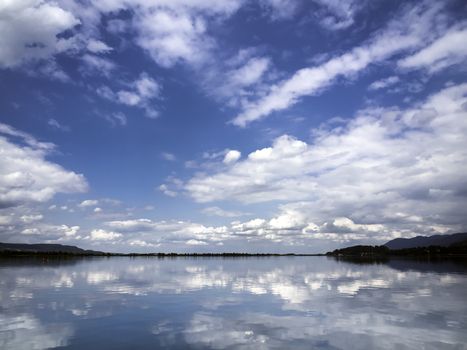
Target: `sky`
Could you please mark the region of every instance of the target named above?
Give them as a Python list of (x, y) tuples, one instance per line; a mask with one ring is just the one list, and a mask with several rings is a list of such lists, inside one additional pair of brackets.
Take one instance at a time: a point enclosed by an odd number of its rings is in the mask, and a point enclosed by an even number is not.
[(356, 244), (383, 244), (393, 238), (467, 231), (467, 5), (464, 1), (300, 0), (0, 0), (0, 242), (57, 243), (113, 252), (275, 252), (316, 253)]

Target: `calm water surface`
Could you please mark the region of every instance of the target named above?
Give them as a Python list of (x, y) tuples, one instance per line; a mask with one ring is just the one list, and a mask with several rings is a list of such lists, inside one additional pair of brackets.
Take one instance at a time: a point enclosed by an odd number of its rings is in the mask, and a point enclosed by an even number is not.
[(153, 349), (162, 348), (185, 349), (461, 349), (467, 349), (467, 277), (465, 265), (449, 263), (423, 263), (396, 261), (385, 264), (359, 264), (340, 262), (324, 257), (294, 257), (231, 259), (213, 258), (181, 258), (171, 259), (114, 257), (47, 261), (26, 259), (0, 259), (0, 349), (39, 349), (56, 348), (79, 349)]

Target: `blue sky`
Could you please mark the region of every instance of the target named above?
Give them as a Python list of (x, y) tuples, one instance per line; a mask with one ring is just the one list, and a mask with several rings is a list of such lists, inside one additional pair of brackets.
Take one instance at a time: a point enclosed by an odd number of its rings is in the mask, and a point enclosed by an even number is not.
[(466, 230), (467, 98), (467, 7), (463, 1), (452, 1), (258, 0), (170, 0), (45, 1), (41, 0), (4, 1), (0, 6), (0, 222), (0, 240), (10, 242), (53, 242), (109, 251), (173, 251), (318, 252), (358, 243), (380, 244), (397, 237), (451, 233)]

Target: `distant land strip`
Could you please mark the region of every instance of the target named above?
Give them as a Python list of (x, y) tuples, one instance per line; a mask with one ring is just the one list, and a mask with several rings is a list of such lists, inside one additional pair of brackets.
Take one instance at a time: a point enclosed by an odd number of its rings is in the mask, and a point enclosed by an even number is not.
[(325, 254), (308, 254), (286, 253), (247, 253), (233, 252), (211, 253), (177, 253), (173, 252), (167, 253), (158, 252), (154, 253), (114, 253), (90, 250), (85, 250), (75, 246), (56, 244), (28, 244), (6, 243), (0, 243), (0, 255), (5, 256), (28, 256), (32, 255), (51, 256), (103, 256), (108, 257), (112, 256), (147, 257), (257, 257), (280, 256), (322, 256)]

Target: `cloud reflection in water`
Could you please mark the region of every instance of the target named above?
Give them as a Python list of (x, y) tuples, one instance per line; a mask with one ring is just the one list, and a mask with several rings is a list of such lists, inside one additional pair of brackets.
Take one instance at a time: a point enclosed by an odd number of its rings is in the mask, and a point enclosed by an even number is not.
[(339, 262), (325, 258), (290, 258), (226, 259), (132, 259), (123, 258), (76, 260), (58, 264), (42, 263), (20, 264), (2, 261), (0, 266), (1, 348), (51, 348), (61, 346), (79, 349), (87, 344), (112, 346), (130, 343), (139, 348), (153, 348), (157, 346), (188, 348), (243, 348), (248, 349), (285, 348), (364, 349), (368, 348), (389, 349), (397, 347), (404, 349), (432, 348), (437, 349), (464, 349), (467, 342), (467, 306), (465, 302), (467, 275), (461, 271), (442, 271), (442, 263), (430, 272), (430, 264), (393, 268), (387, 265), (361, 265)]

